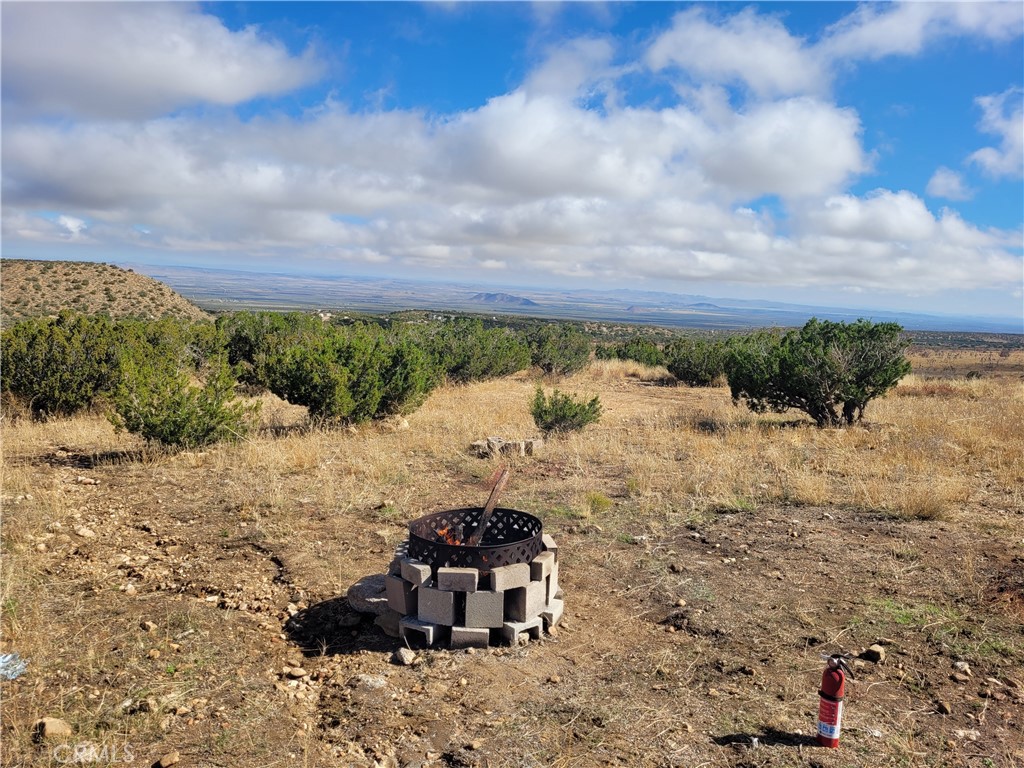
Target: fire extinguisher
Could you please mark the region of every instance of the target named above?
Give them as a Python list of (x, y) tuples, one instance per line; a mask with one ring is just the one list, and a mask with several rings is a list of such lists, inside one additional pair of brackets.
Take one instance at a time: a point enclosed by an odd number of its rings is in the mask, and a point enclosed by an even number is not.
[(821, 746), (835, 749), (839, 746), (846, 676), (853, 678), (852, 671), (846, 662), (849, 657), (839, 654), (827, 656), (827, 665), (822, 675), (816, 741)]

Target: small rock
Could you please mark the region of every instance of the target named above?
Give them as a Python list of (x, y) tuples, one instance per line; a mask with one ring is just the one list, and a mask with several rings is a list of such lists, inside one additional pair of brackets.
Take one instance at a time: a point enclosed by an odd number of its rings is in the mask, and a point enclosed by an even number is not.
[(154, 765), (154, 768), (168, 768), (180, 762), (180, 753), (176, 750), (162, 756)]
[(953, 733), (956, 738), (961, 739), (965, 739), (971, 741), (976, 741), (981, 735), (979, 731), (975, 729), (956, 729)]
[(47, 545), (44, 543), (39, 543), (35, 545), (35, 550), (40, 553), (48, 551), (47, 550)]
[(682, 598), (680, 598), (675, 603), (676, 607), (680, 607), (681, 608), (686, 606), (686, 600)]
[(357, 686), (373, 690), (382, 688), (386, 686), (387, 682), (383, 676), (365, 674), (361, 674), (354, 677), (352, 682)]
[(411, 666), (416, 659), (416, 653), (409, 648), (405, 647), (401, 647), (396, 650), (392, 656), (392, 663), (403, 666)]
[(468, 679), (465, 677), (463, 677), (459, 679), (458, 684), (460, 687), (464, 687), (468, 685)]
[(948, 715), (952, 714), (952, 708), (949, 702), (943, 701), (939, 701), (936, 708), (939, 713), (944, 715)]
[(558, 628), (553, 625), (548, 627), (547, 632), (550, 637), (557, 638), (559, 633)]
[(147, 654), (148, 658), (153, 659), (158, 659), (160, 656), (160, 651), (157, 649), (152, 649)]
[(73, 735), (73, 728), (65, 721), (59, 718), (45, 717), (33, 723), (33, 733), (35, 741), (67, 738)]
[(134, 596), (137, 592), (137, 588), (132, 584), (127, 584), (124, 588), (124, 593), (129, 596)]
[(140, 625), (141, 628), (148, 633), (154, 633), (157, 628), (157, 626), (154, 622), (150, 621), (143, 621)]
[(952, 666), (954, 670), (964, 675), (971, 676), (972, 674), (970, 666), (967, 662), (961, 661), (955, 661)]
[(91, 529), (84, 525), (74, 528), (74, 533), (79, 536), (83, 538), (92, 538), (96, 537), (96, 533)]
[(885, 662), (886, 657), (886, 652), (885, 647), (879, 644), (874, 644), (860, 654), (858, 655), (864, 660), (880, 664)]
[(481, 749), (483, 745), (481, 741), (475, 740), (466, 745), (466, 749), (471, 751), (475, 751)]
[(951, 677), (954, 681), (961, 684), (965, 684), (970, 681), (970, 677), (962, 673), (956, 672), (951, 675)]
[(286, 675), (293, 679), (300, 679), (308, 676), (308, 672), (304, 668), (296, 666), (297, 667), (290, 667), (286, 668), (287, 670)]
[(560, 684), (561, 680), (560, 676), (556, 674), (553, 674), (548, 677), (548, 682), (552, 684)]

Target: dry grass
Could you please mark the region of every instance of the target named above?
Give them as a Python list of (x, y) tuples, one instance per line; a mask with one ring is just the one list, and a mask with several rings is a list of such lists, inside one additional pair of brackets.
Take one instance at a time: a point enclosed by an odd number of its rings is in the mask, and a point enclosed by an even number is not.
[[(371, 766), (416, 749), (425, 766), (484, 764), (464, 743), (482, 739), (491, 766), (535, 765), (798, 765), (803, 758), (786, 742), (766, 747), (751, 764), (729, 744), (728, 735), (805, 730), (820, 664), (806, 637), (829, 648), (896, 636), (896, 666), (873, 672), (850, 705), (852, 750), (820, 765), (973, 765), (945, 746), (950, 727), (932, 713), (933, 699), (950, 694), (949, 659), (969, 658), (979, 681), (1024, 660), (1024, 643), (1006, 616), (991, 607), (992, 585), (1024, 532), (1024, 385), (1018, 377), (907, 379), (892, 395), (869, 405), (865, 426), (825, 431), (794, 414), (760, 416), (732, 403), (726, 390), (662, 386), (663, 371), (607, 360), (557, 385), (565, 391), (601, 398), (605, 415), (582, 432), (550, 440), (540, 456), (511, 458), (513, 476), (502, 503), (539, 514), (563, 546), (571, 619), (560, 641), (503, 656), (438, 653), (418, 668), (400, 669), (388, 665), (389, 642), (367, 625), (340, 655), (309, 655), (303, 664), (323, 675), (305, 700), (285, 696), (274, 673), (296, 649), (284, 630), (288, 602), (328, 602), (359, 577), (382, 568), (411, 518), (435, 510), (482, 504), (496, 462), (470, 454), (468, 444), (491, 435), (515, 439), (536, 436), (528, 405), (536, 383), (527, 375), (438, 391), (408, 419), (328, 431), (307, 429), (301, 411), (265, 395), (263, 431), (239, 443), (172, 455), (149, 450), (96, 416), (44, 423), (3, 423), (2, 651), (30, 657), (30, 675), (4, 689), (4, 764), (47, 764), (47, 752), (29, 741), (27, 727), (39, 715), (63, 716), (89, 739), (133, 744), (149, 763), (164, 752), (180, 748), (193, 764)], [(956, 698), (956, 728), (978, 728), (996, 766), (1012, 766), (1020, 752), (999, 735), (1015, 704)], [(360, 672), (383, 675), (396, 684), (378, 696), (344, 684)], [(822, 563), (849, 592), (820, 600)], [(156, 702), (149, 713), (118, 709), (126, 699)], [(929, 763), (920, 755), (940, 749), (946, 760)], [(84, 524), (98, 535), (86, 540), (73, 531)], [(866, 735), (884, 721), (885, 740)], [(159, 625), (153, 634), (138, 630), (146, 619)], [(998, 611), (1016, 610), (1015, 591)]]

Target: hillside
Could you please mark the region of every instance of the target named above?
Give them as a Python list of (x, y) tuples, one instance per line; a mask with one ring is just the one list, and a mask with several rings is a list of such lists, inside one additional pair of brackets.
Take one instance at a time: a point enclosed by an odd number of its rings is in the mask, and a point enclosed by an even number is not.
[(3, 325), (32, 316), (54, 316), (63, 308), (90, 314), (106, 314), (114, 318), (127, 317), (154, 318), (169, 316), (196, 320), (207, 317), (206, 313), (161, 282), (144, 275), (103, 263), (4, 259), (0, 263), (0, 301)]

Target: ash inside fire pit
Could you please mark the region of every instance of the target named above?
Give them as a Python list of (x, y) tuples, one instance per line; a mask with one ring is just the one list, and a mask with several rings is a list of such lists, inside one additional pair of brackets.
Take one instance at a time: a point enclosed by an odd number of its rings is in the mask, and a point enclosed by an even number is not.
[(480, 545), (472, 547), (466, 543), (480, 524), (483, 508), (464, 508), (427, 515), (411, 522), (408, 552), (409, 556), (430, 566), (434, 574), (441, 567), (465, 567), (487, 572), (494, 568), (515, 563), (529, 563), (544, 550), (541, 521), (533, 515), (517, 510), (502, 508), (495, 509), (483, 533)]

